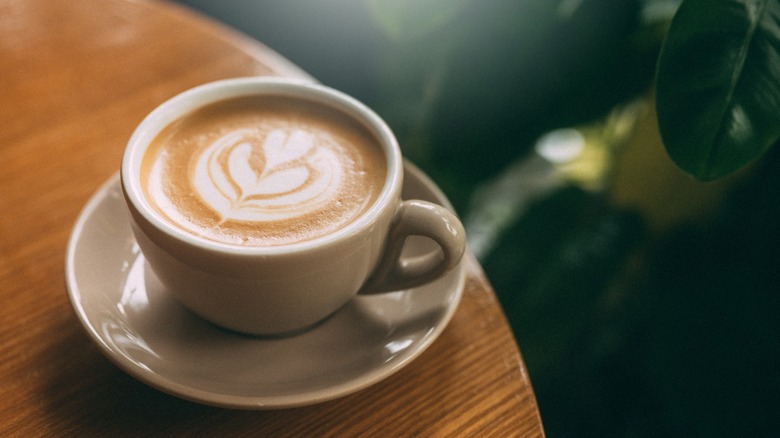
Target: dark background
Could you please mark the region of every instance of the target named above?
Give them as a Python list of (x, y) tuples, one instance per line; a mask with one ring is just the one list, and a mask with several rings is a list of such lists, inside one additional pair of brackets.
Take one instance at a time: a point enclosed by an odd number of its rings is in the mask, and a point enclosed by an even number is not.
[[(780, 155), (776, 150), (736, 177), (714, 184), (695, 183), (669, 164), (657, 137), (652, 110), (652, 80), (664, 29), (678, 2), (667, 0), (332, 0), (235, 0), (228, 2), (180, 0), (270, 46), (323, 83), (346, 92), (372, 106), (395, 130), (406, 156), (430, 174), (452, 200), (470, 232), (470, 244), (482, 262), (509, 319), (529, 369), (548, 436), (771, 436), (780, 431), (780, 317)], [(588, 146), (565, 166), (541, 158), (534, 147), (546, 132), (574, 126)]]

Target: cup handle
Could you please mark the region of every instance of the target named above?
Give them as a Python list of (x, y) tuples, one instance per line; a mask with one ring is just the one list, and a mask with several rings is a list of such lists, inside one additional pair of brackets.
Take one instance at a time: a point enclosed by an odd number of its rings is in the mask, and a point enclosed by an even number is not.
[[(364, 294), (372, 294), (406, 289), (424, 284), (437, 278), (457, 265), (462, 257), (465, 250), (466, 241), (464, 228), (458, 218), (446, 208), (429, 202), (417, 200), (408, 200), (402, 202), (396, 212), (387, 237), (384, 252), (372, 275), (359, 293)], [(435, 251), (416, 257), (401, 257), (404, 245), (408, 236), (422, 236), (430, 238), (440, 247), (441, 251)]]

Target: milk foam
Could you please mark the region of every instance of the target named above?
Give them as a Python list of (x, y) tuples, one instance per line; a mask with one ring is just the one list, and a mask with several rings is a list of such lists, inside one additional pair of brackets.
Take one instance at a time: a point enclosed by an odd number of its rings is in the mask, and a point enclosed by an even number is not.
[(326, 203), (338, 201), (344, 170), (337, 155), (331, 150), (317, 145), (312, 134), (300, 129), (295, 129), (289, 132), (282, 129), (274, 129), (260, 142), (254, 131), (243, 129), (230, 132), (216, 140), (201, 154), (196, 163), (192, 184), (201, 198), (225, 220), (260, 222), (292, 218), (312, 213)]

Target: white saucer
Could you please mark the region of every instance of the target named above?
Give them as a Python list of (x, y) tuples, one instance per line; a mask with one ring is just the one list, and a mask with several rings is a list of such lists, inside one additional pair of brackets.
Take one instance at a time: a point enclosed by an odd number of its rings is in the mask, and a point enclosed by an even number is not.
[[(405, 366), (424, 351), (441, 333), (451, 318), (462, 295), (464, 280), (464, 263), (437, 281), (420, 288), (357, 298), (316, 328), (297, 336), (275, 339), (246, 337), (217, 328), (189, 312), (170, 297), (147, 266), (130, 230), (118, 178), (117, 174), (101, 187), (84, 208), (72, 232), (66, 255), (66, 280), (72, 305), (85, 329), (110, 360), (135, 378), (172, 395), (209, 405), (246, 409), (267, 409), (308, 405), (344, 396), (382, 380)], [(404, 197), (428, 200), (450, 206), (443, 194), (420, 170), (406, 163)], [(431, 250), (430, 242), (411, 238), (406, 246), (411, 255)]]

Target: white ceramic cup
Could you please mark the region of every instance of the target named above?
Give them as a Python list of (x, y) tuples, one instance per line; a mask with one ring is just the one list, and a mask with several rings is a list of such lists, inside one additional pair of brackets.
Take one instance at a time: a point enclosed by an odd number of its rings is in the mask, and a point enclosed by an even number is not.
[[(457, 217), (445, 208), (428, 202), (402, 199), (403, 159), (396, 139), (386, 123), (369, 108), (345, 94), (317, 84), (278, 78), (253, 77), (223, 80), (199, 86), (176, 96), (160, 105), (141, 122), (127, 144), (121, 167), (121, 184), (130, 215), (132, 229), (147, 262), (169, 292), (187, 308), (218, 326), (253, 335), (282, 335), (297, 332), (312, 326), (335, 312), (356, 295), (408, 289), (432, 281), (457, 265), (465, 249), (465, 233)], [(383, 149), (387, 166), (387, 174), (383, 189), (374, 204), (359, 218), (340, 230), (314, 240), (275, 247), (248, 247), (215, 242), (189, 233), (170, 224), (156, 213), (146, 199), (139, 182), (141, 162), (147, 148), (160, 131), (180, 117), (202, 106), (234, 97), (260, 95), (270, 93), (326, 106), (345, 113), (365, 126)], [(406, 237), (414, 235), (426, 236), (437, 243), (440, 249), (421, 256), (405, 258), (401, 253)]]

